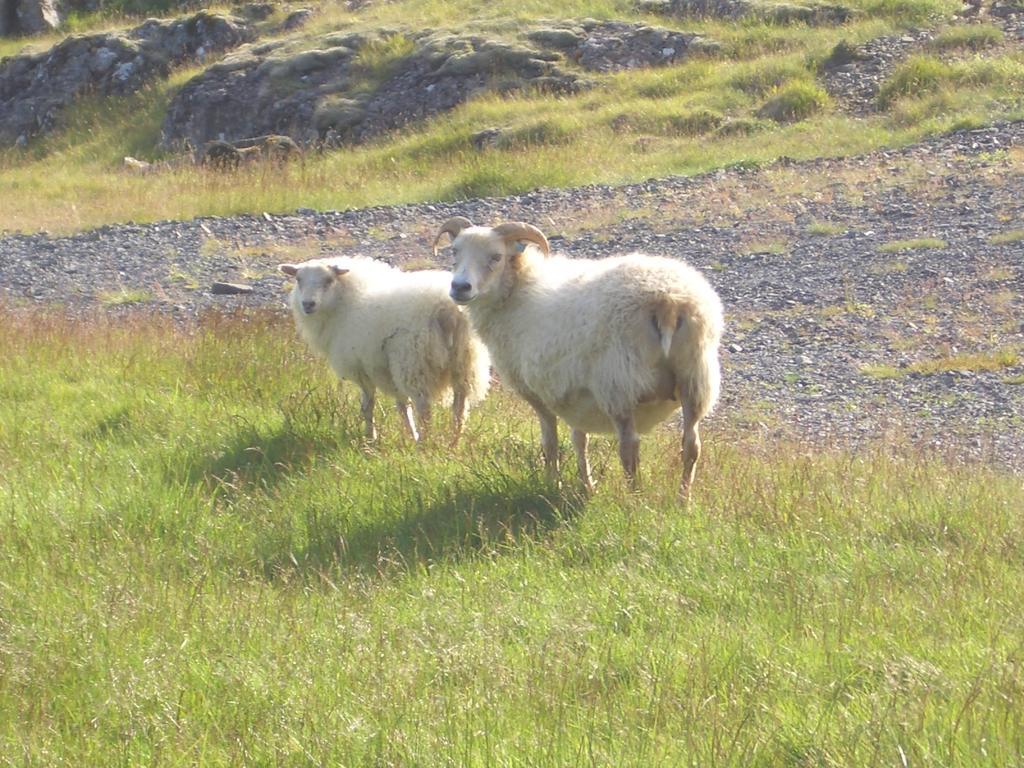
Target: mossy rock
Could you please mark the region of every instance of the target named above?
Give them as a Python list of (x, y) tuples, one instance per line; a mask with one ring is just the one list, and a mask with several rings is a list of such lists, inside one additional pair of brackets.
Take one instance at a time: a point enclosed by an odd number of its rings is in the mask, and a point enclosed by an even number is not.
[(725, 118), (719, 113), (709, 110), (698, 110), (690, 113), (670, 116), (668, 120), (668, 125), (672, 133), (679, 136), (695, 136), (705, 134), (721, 126)]
[(528, 32), (527, 39), (539, 46), (564, 51), (574, 50), (585, 41), (586, 37), (583, 32), (568, 28), (546, 28)]
[(743, 118), (736, 118), (723, 123), (716, 129), (715, 134), (721, 137), (748, 136), (768, 130), (772, 127), (772, 123), (768, 121), (755, 119)]
[(366, 112), (361, 103), (355, 100), (337, 97), (330, 97), (320, 102), (315, 109), (313, 116), (314, 129), (321, 135), (332, 129), (342, 134), (365, 119)]
[(821, 69), (826, 71), (842, 67), (864, 58), (855, 47), (845, 39), (835, 45), (829, 55), (821, 64)]
[(836, 25), (846, 23), (854, 16), (854, 11), (850, 8), (839, 5), (817, 4), (778, 3), (754, 7), (758, 15), (773, 23), (782, 25), (794, 23), (821, 24), (829, 24)]

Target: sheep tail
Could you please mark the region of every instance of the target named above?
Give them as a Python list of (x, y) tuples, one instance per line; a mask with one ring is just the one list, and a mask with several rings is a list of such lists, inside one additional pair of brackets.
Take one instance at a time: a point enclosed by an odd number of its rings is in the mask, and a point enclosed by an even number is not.
[(660, 336), (662, 350), (675, 373), (681, 402), (694, 418), (699, 420), (712, 410), (718, 398), (720, 387), (720, 372), (718, 349), (722, 328), (720, 306), (706, 306), (687, 300), (680, 301), (667, 297), (654, 307), (654, 322)]
[(658, 303), (654, 309), (654, 322), (660, 337), (661, 347), (666, 358), (669, 357), (675, 333), (682, 321), (680, 306), (670, 300), (666, 299)]

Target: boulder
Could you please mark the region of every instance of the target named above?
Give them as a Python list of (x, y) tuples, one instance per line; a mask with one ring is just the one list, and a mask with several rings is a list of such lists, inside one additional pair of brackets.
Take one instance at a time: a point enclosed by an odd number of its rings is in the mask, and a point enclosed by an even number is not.
[(335, 146), (362, 142), (411, 123), (452, 109), (477, 94), (492, 91), (505, 93), (537, 89), (569, 94), (587, 86), (584, 81), (558, 64), (559, 54), (477, 36), (423, 32), (406, 35), (395, 32), (332, 34), (320, 38), (316, 49), (291, 53), (280, 43), (269, 43), (232, 54), (186, 83), (170, 104), (162, 129), (163, 147), (200, 146), (211, 140), (232, 142), (256, 134), (287, 135), (301, 145)]
[(0, 36), (27, 35), (38, 34), (56, 29), (60, 23), (60, 15), (55, 0), (0, 0)]
[(15, 56), (0, 60), (0, 146), (13, 144), (21, 137), (30, 137), (50, 130), (59, 124), (65, 109), (77, 98), (86, 93), (103, 96), (131, 94), (152, 80), (166, 76), (173, 66), (234, 47), (255, 37), (249, 26), (237, 19), (203, 12), (190, 17), (169, 22), (150, 20), (124, 35), (107, 33), (69, 37), (45, 52)]
[(604, 72), (669, 65), (696, 53), (716, 51), (719, 45), (694, 33), (678, 32), (664, 28), (618, 21), (583, 20), (577, 23), (562, 23), (528, 33), (527, 38), (539, 46), (557, 50), (586, 70)]

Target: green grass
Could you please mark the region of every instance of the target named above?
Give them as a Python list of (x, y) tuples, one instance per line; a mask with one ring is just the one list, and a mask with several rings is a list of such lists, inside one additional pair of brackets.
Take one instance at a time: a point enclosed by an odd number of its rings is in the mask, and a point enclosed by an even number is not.
[(1002, 43), (1004, 38), (1003, 31), (997, 26), (990, 24), (974, 24), (970, 25), (960, 25), (947, 28), (941, 31), (928, 43), (928, 47), (934, 50), (943, 51), (962, 49), (977, 51), (996, 46)]
[[(302, 206), (327, 209), (523, 193), (533, 188), (628, 182), (654, 177), (768, 163), (781, 156), (802, 159), (860, 153), (881, 147), (904, 145), (931, 134), (1024, 115), (1020, 58), (1009, 55), (946, 64), (935, 59), (934, 86), (920, 87), (912, 73), (899, 73), (887, 88), (888, 112), (865, 120), (836, 111), (815, 82), (819, 64), (843, 38), (853, 45), (953, 11), (955, 2), (921, 0), (852, 3), (862, 13), (841, 28), (638, 17), (627, 0), (582, 0), (558, 6), (559, 18), (614, 18), (645, 21), (704, 35), (721, 43), (721, 52), (662, 68), (605, 75), (586, 73), (596, 87), (570, 97), (536, 93), (507, 97), (482, 95), (449, 114), (418, 123), (366, 145), (308, 156), (285, 170), (256, 163), (228, 175), (180, 164), (143, 176), (125, 171), (122, 158), (165, 159), (155, 150), (167, 101), (196, 70), (185, 70), (128, 99), (85, 99), (70, 112), (64, 132), (34, 142), (27, 151), (0, 151), (0, 226), (14, 231), (70, 231), (108, 223), (266, 211), (283, 213)], [(327, 97), (322, 110), (344, 109), (348, 95), (375, 87), (411, 49), (409, 30), (459, 27), (501, 40), (517, 41), (524, 30), (553, 21), (549, 2), (475, 4), (434, 0), (407, 0), (351, 10), (339, 3), (325, 3), (309, 27), (285, 39), (289, 51), (318, 47), (316, 34), (379, 30), (383, 36), (357, 53), (350, 90)], [(478, 153), (471, 136), (491, 126), (503, 130), (497, 146)], [(83, 30), (104, 20), (92, 17), (75, 22)]]
[(988, 238), (989, 244), (997, 245), (1010, 244), (1024, 240), (1024, 229), (1016, 229), (993, 235)]
[(805, 80), (797, 80), (786, 84), (771, 93), (770, 97), (757, 112), (757, 116), (771, 119), (781, 123), (795, 122), (805, 120), (825, 110), (830, 103), (830, 98), (823, 88), (812, 82)]
[(839, 223), (823, 221), (815, 221), (808, 225), (805, 230), (808, 234), (818, 236), (833, 236), (845, 233), (849, 228)]
[(122, 306), (143, 303), (154, 299), (152, 292), (142, 289), (123, 289), (106, 291), (97, 294), (97, 298), (102, 305), (107, 307)]
[(913, 250), (936, 249), (945, 248), (947, 244), (944, 240), (933, 238), (919, 238), (913, 239), (892, 241), (879, 246), (878, 251), (884, 253), (893, 253)]
[(1022, 751), (1024, 536), (1021, 480), (979, 466), (956, 468), (899, 449), (825, 454), (745, 436), (718, 418), (708, 422), (693, 504), (685, 513), (674, 505), (676, 437), (666, 428), (643, 440), (644, 491), (628, 493), (609, 440), (595, 441), (599, 492), (585, 503), (543, 481), (535, 423), (522, 403), (498, 391), (474, 415), (460, 449), (410, 447), (399, 438), (395, 414), (381, 414), (381, 444), (361, 447), (357, 398), (350, 387), (338, 393), (324, 366), (309, 359), (283, 316), (207, 317), (200, 327), (175, 329), (159, 318), (110, 321), (5, 312), (0, 337), (0, 628), (0, 754), (28, 765), (719, 765), (1014, 765)]
[(1016, 366), (1020, 363), (1021, 359), (1016, 349), (1004, 348), (985, 352), (955, 354), (919, 360), (901, 368), (885, 364), (869, 364), (860, 367), (861, 373), (875, 378), (886, 379), (912, 374), (930, 375), (952, 371), (986, 372), (997, 371)]

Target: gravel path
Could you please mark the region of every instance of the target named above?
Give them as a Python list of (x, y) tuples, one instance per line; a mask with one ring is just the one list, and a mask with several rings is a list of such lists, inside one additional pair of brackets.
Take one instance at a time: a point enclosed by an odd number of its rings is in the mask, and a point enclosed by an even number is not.
[[(596, 186), (450, 204), (395, 206), (340, 212), (300, 211), (288, 216), (252, 216), (105, 227), (68, 237), (51, 238), (43, 234), (0, 236), (0, 301), (15, 309), (42, 304), (111, 314), (161, 310), (186, 322), (207, 308), (283, 306), (283, 280), (274, 270), (276, 263), (324, 254), (362, 252), (410, 266), (428, 263), (433, 232), (448, 215), (464, 215), (480, 223), (520, 218), (537, 224), (552, 237), (553, 248), (577, 257), (636, 250), (685, 258), (706, 272), (726, 302), (729, 325), (725, 341), (723, 401), (708, 427), (718, 421), (810, 442), (857, 447), (877, 441), (901, 442), (1024, 471), (1024, 123), (1015, 123), (941, 137), (906, 149), (844, 159), (777, 163), (764, 169), (720, 171), (698, 177), (660, 179), (623, 187)], [(215, 280), (240, 281), (254, 287), (248, 296), (214, 296), (209, 289)], [(919, 372), (938, 359), (951, 371)]]

